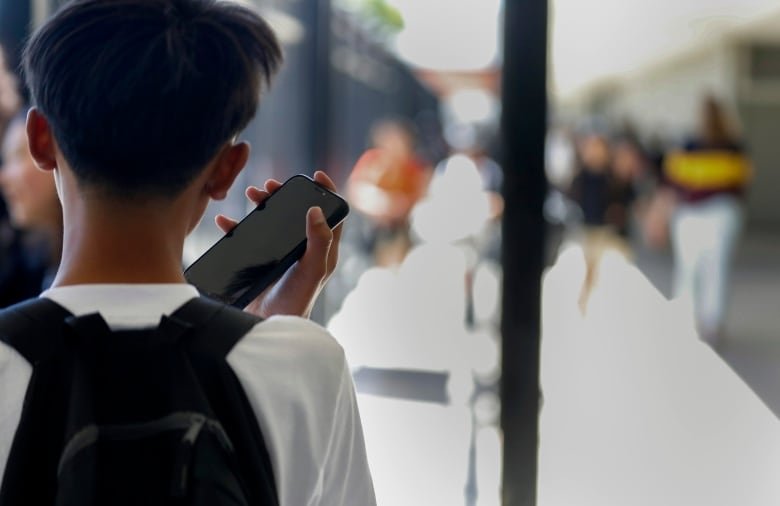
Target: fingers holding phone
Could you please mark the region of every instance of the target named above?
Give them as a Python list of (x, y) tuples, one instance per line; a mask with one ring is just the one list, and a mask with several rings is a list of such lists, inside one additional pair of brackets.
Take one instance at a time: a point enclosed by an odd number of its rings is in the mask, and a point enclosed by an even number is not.
[[(262, 189), (256, 186), (250, 186), (245, 190), (245, 194), (248, 200), (256, 206), (260, 204), (268, 198), (273, 193), (280, 188), (283, 184), (274, 179), (268, 179), (265, 183)], [(223, 233), (227, 233), (235, 227), (239, 221), (222, 214), (218, 214), (215, 218), (215, 224), (221, 229)]]
[[(300, 201), (301, 205), (321, 203), (321, 206), (314, 205), (305, 210), (305, 240), (299, 256), (289, 269), (285, 268), (279, 279), (268, 286), (244, 308), (248, 311), (266, 317), (276, 314), (291, 314), (308, 317), (319, 293), (336, 267), (338, 259), (338, 250), (342, 229), (341, 221), (346, 213), (346, 204), (335, 193), (335, 183), (323, 172), (317, 171), (313, 179), (318, 185), (309, 185), (313, 188), (320, 188), (322, 195), (314, 200), (301, 180), (284, 191), (286, 202)], [(260, 208), (263, 203), (284, 186), (277, 181), (268, 179), (263, 188), (249, 187), (246, 191), (246, 197)], [(237, 221), (220, 214), (216, 219), (216, 224), (227, 234), (237, 226)], [(197, 270), (187, 278), (197, 286), (202, 276)], [(260, 216), (266, 216), (266, 222), (280, 219), (273, 214), (260, 212)], [(259, 242), (272, 242), (277, 238), (260, 238)], [(287, 223), (285, 229), (296, 229), (294, 225)], [(334, 206), (335, 198), (342, 202)], [(233, 240), (234, 248), (238, 242)], [(262, 228), (256, 228), (259, 234)]]

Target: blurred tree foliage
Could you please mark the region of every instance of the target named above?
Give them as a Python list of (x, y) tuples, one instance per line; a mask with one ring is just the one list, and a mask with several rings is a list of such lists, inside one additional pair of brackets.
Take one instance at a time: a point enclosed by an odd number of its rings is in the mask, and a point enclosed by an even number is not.
[(383, 35), (394, 35), (401, 31), (404, 27), (404, 20), (399, 10), (386, 0), (342, 0), (337, 3), (356, 13), (372, 30), (377, 30)]
[(364, 0), (366, 14), (385, 27), (390, 31), (395, 32), (402, 30), (404, 26), (404, 22), (400, 12), (385, 0)]

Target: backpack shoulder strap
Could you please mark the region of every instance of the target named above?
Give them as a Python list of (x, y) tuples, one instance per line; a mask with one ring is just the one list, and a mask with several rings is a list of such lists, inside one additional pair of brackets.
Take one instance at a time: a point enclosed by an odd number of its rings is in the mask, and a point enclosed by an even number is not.
[(193, 331), (188, 338), (193, 348), (221, 357), (227, 356), (237, 342), (249, 332), (257, 323), (262, 322), (261, 318), (202, 296), (192, 299), (179, 308), (161, 323), (161, 328), (165, 329), (170, 324), (165, 322), (171, 320), (181, 326), (191, 327)]
[(0, 311), (0, 339), (18, 352), (29, 362), (33, 364), (41, 360), (58, 348), (62, 338), (65, 320), (73, 315), (68, 310), (48, 298), (40, 297), (22, 302)]
[(243, 471), (242, 480), (247, 489), (252, 504), (266, 504), (270, 506), (278, 506), (279, 500), (270, 456), (254, 410), (238, 378), (229, 366), (222, 360), (222, 366), (216, 366), (214, 358), (224, 359), (240, 339), (246, 335), (262, 319), (233, 307), (204, 297), (199, 297), (189, 301), (168, 317), (169, 322), (161, 321), (161, 330), (169, 334), (165, 327), (169, 323), (189, 325), (195, 328), (186, 336), (188, 348), (195, 352), (191, 358), (193, 367), (201, 379), (201, 387), (216, 415), (233, 441), (239, 466)]

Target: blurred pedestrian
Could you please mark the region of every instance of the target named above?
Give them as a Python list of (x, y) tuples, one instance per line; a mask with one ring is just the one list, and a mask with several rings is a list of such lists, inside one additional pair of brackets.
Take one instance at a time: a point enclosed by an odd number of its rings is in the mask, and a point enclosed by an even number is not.
[[(17, 78), (7, 67), (4, 51), (0, 48), (0, 167), (7, 169), (2, 171), (7, 177), (0, 175), (16, 188), (8, 194), (14, 194), (13, 201), (0, 198), (0, 308), (37, 295), (49, 284), (53, 257), (46, 239), (47, 232), (42, 232), (36, 225), (38, 213), (27, 205), (32, 202), (50, 201), (51, 192), (43, 191), (39, 196), (38, 192), (46, 187), (36, 184), (44, 176), (53, 191), (54, 185), (52, 178), (41, 173), (38, 177), (33, 176), (26, 182), (24, 176), (17, 183), (10, 183), (11, 179), (19, 179), (19, 175), (32, 173), (22, 168), (29, 162), (29, 155), (24, 127), (24, 116), (18, 112), (23, 109)], [(18, 227), (28, 222), (34, 230), (24, 231)]]
[(636, 169), (633, 157), (624, 145), (615, 151), (605, 134), (597, 132), (589, 132), (582, 137), (578, 144), (578, 170), (571, 183), (570, 196), (579, 205), (582, 215), (581, 241), (586, 259), (587, 273), (580, 300), (581, 309), (585, 309), (590, 292), (598, 275), (598, 269), (603, 253), (608, 250), (615, 250), (626, 256), (630, 256), (630, 247), (627, 239), (634, 194), (633, 185)]
[(2, 138), (9, 123), (21, 106), (21, 98), (18, 89), (18, 79), (7, 67), (4, 49), (0, 45), (0, 138)]
[[(58, 267), (61, 253), (63, 229), (62, 211), (55, 184), (52, 174), (39, 169), (32, 158), (29, 150), (25, 126), (26, 114), (20, 113), (9, 124), (2, 142), (2, 165), (0, 165), (0, 191), (6, 203), (10, 224), (25, 234), (18, 250), (13, 253), (18, 256), (15, 262), (15, 270), (26, 270), (25, 281), (18, 281), (27, 285), (14, 288), (22, 291), (20, 300), (38, 294), (50, 286)], [(18, 302), (9, 300), (4, 303)]]
[(365, 220), (363, 237), (365, 248), (375, 259), (378, 264), (397, 264), (403, 259), (410, 245), (408, 233), (408, 219), (412, 208), (425, 193), (430, 175), (429, 165), (415, 154), (416, 137), (412, 126), (402, 119), (383, 119), (373, 126), (370, 137), (372, 146), (359, 158), (347, 182), (347, 192), (351, 204)]
[(731, 265), (743, 220), (743, 198), (750, 179), (751, 166), (744, 148), (734, 131), (721, 104), (714, 97), (706, 97), (702, 102), (699, 132), (680, 149), (672, 152), (666, 157), (664, 165), (665, 198), (673, 207), (670, 211), (670, 236), (675, 262), (674, 285), (675, 295), (691, 303), (701, 337), (714, 345), (723, 335)]

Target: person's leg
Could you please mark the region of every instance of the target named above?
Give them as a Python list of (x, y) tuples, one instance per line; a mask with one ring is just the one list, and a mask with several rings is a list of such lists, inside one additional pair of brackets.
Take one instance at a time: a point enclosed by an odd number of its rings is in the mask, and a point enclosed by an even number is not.
[(730, 197), (718, 197), (708, 208), (708, 225), (712, 231), (712, 242), (702, 258), (702, 268), (701, 291), (698, 319), (700, 333), (703, 339), (714, 344), (722, 334), (727, 306), (731, 266), (736, 245), (740, 234), (742, 222), (741, 207), (737, 199)]
[(699, 263), (701, 257), (702, 243), (700, 235), (700, 222), (696, 205), (680, 204), (676, 210), (671, 220), (670, 234), (674, 260), (673, 297), (681, 300), (690, 305), (692, 310), (694, 310), (697, 287)]
[(601, 232), (600, 227), (595, 227), (589, 226), (584, 228), (582, 239), (583, 250), (586, 267), (586, 275), (580, 292), (579, 303), (580, 311), (584, 314), (587, 308), (587, 303), (592, 289), (597, 279), (597, 271), (600, 258), (602, 252), (601, 247)]

